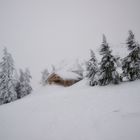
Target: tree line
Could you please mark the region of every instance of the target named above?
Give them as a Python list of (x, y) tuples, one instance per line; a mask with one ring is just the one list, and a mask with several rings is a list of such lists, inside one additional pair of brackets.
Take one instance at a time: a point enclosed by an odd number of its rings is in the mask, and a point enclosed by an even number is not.
[[(90, 60), (89, 60), (85, 63), (86, 69), (86, 76), (82, 76), (87, 78), (89, 82), (89, 85), (92, 86), (98, 85), (103, 86), (110, 84), (118, 84), (126, 80), (129, 81), (133, 81), (139, 79), (140, 79), (140, 46), (138, 42), (136, 41), (134, 33), (130, 30), (129, 33), (125, 43), (128, 50), (128, 55), (123, 58), (117, 57), (112, 54), (112, 51), (110, 46), (108, 43), (105, 35), (103, 35), (103, 39), (102, 43), (100, 47), (99, 53), (102, 57), (100, 62), (97, 61), (95, 54), (93, 50), (90, 51)], [(0, 104), (4, 104), (21, 98), (31, 93), (32, 89), (31, 84), (30, 86), (31, 75), (29, 70), (27, 69), (24, 70), (20, 69), (18, 73), (14, 65), (14, 61), (11, 54), (7, 51), (7, 48), (3, 48), (3, 55), (2, 59), (0, 63)], [(49, 82), (47, 80), (50, 74), (50, 72), (46, 69), (42, 72), (42, 77), (41, 82), (44, 86), (45, 85)], [(85, 71), (83, 71), (81, 66), (79, 66), (78, 65), (80, 74)], [(55, 71), (55, 67), (53, 65), (51, 74)], [(118, 72), (118, 67), (121, 67), (122, 72)]]
[[(99, 52), (102, 57), (100, 62), (97, 61), (95, 54), (92, 50), (90, 51), (91, 57), (91, 59), (86, 63), (87, 73), (86, 77), (87, 77), (89, 81), (89, 85), (92, 86), (98, 85), (102, 86), (110, 84), (118, 84), (124, 80), (133, 81), (137, 79), (140, 79), (140, 47), (139, 43), (135, 40), (135, 36), (133, 32), (130, 29), (128, 36), (128, 37), (126, 40), (126, 46), (128, 50), (128, 55), (125, 57), (121, 59), (118, 57), (113, 56), (111, 48), (108, 43), (106, 38), (104, 34), (103, 36), (103, 40)], [(119, 68), (121, 65), (122, 72), (123, 73), (119, 73), (117, 70), (118, 66)], [(121, 64), (120, 66), (119, 64), (120, 62)]]
[[(99, 54), (103, 57), (101, 57), (101, 61), (99, 63), (98, 61), (93, 50), (90, 50), (90, 60), (86, 61), (85, 64), (86, 70), (83, 70), (81, 66), (79, 68), (79, 73), (84, 75), (83, 76), (83, 78), (87, 78), (89, 82), (89, 85), (92, 86), (98, 85), (103, 86), (110, 84), (119, 84), (119, 83), (127, 80), (128, 81), (133, 81), (137, 79), (140, 79), (140, 46), (138, 42), (136, 41), (134, 33), (130, 30), (128, 33), (128, 36), (125, 43), (128, 50), (128, 55), (123, 58), (118, 57), (113, 55), (112, 52), (111, 48), (107, 40), (105, 35), (103, 35), (103, 40), (99, 50)], [(42, 73), (41, 83), (45, 86), (48, 82), (48, 79), (49, 75), (55, 71), (55, 66), (53, 66), (51, 72), (48, 71), (48, 69), (45, 69)], [(118, 71), (118, 68), (121, 68), (121, 72)], [(82, 73), (87, 73), (85, 74)]]
[(3, 104), (8, 103), (15, 100), (19, 99), (31, 93), (32, 89), (31, 85), (30, 84), (31, 74), (30, 76), (30, 72), (27, 68), (24, 72), (21, 68), (19, 71), (19, 75), (17, 72), (14, 65), (14, 61), (11, 54), (7, 51), (7, 48), (4, 48), (3, 50), (3, 54), (2, 61), (0, 63), (0, 104)]

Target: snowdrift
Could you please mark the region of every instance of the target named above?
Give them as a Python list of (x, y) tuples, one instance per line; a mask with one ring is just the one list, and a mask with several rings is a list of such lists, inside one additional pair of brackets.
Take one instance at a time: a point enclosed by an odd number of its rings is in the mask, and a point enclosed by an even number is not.
[(11, 103), (4, 105), (0, 106), (0, 139), (3, 140), (139, 140), (140, 138), (140, 132), (139, 134), (140, 126), (140, 81), (130, 82), (121, 84), (116, 86), (112, 85), (101, 87), (96, 86), (94, 87), (90, 87), (86, 85), (86, 80), (84, 80), (71, 87), (65, 88), (58, 86), (52, 86), (40, 87), (32, 94), (26, 97)]

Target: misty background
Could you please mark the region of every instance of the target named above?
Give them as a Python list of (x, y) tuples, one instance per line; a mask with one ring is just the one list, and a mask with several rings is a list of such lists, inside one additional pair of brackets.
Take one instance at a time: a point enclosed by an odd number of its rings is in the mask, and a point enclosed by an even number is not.
[[(7, 47), (9, 52), (11, 53), (15, 61), (16, 68), (23, 68), (27, 67), (30, 69), (34, 79), (39, 79), (41, 75), (40, 74), (42, 70), (52, 64), (56, 64), (65, 59), (74, 59), (79, 58), (85, 59), (88, 57), (90, 48), (97, 52), (100, 45), (102, 41), (102, 36), (103, 32), (107, 37), (107, 40), (114, 49), (122, 50), (121, 49), (126, 44), (124, 44), (127, 37), (128, 31), (130, 29), (134, 32), (138, 41), (140, 41), (140, 33), (139, 29), (140, 23), (140, 16), (139, 12), (140, 0), (0, 0), (0, 59), (1, 57), (3, 47)], [(123, 53), (122, 51), (118, 53)]]

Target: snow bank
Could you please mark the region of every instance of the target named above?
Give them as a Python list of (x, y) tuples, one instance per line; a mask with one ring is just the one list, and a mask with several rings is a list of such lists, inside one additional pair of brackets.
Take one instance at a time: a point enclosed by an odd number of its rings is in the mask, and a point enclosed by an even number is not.
[(85, 79), (76, 85), (71, 87), (65, 88), (58, 86), (48, 86), (39, 88), (32, 94), (20, 100), (13, 102), (9, 104), (0, 106), (0, 139), (3, 140), (140, 140), (140, 135), (139, 131), (140, 129), (140, 85), (140, 81), (125, 83), (115, 86), (111, 85), (103, 87), (95, 87), (83, 86)]

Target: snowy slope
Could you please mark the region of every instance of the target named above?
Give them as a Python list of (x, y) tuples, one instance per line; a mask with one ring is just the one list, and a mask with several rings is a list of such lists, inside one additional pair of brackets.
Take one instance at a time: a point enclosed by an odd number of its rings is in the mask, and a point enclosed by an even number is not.
[(71, 87), (65, 88), (57, 86), (40, 87), (35, 90), (34, 93), (20, 100), (13, 102), (9, 104), (0, 106), (0, 140), (139, 140), (140, 138), (140, 86), (140, 81), (131, 82), (127, 83), (127, 82), (120, 85), (112, 86), (112, 85), (104, 87), (90, 87), (86, 85), (86, 81), (84, 80)]

